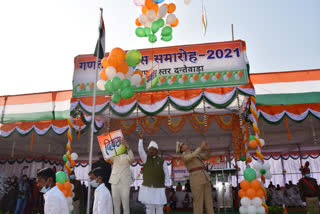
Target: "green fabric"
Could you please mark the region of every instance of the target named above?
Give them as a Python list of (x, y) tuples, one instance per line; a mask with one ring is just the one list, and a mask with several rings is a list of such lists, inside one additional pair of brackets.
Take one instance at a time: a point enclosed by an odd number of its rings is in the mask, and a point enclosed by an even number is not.
[(147, 159), (147, 160), (143, 167), (143, 183), (142, 185), (149, 187), (161, 188), (164, 187), (165, 179), (165, 175), (163, 170), (163, 166), (164, 160), (161, 158), (157, 156), (154, 158), (148, 156)]
[(256, 97), (256, 101), (257, 105), (286, 105), (301, 104), (316, 103), (320, 103), (320, 92), (311, 92), (309, 93), (304, 93), (284, 94), (273, 94), (257, 95)]

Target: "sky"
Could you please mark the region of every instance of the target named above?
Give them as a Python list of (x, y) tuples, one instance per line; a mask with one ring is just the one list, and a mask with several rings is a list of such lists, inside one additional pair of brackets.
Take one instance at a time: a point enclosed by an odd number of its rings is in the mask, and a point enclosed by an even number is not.
[[(74, 56), (93, 53), (98, 35), (99, 15), (99, 6), (103, 7), (106, 32), (106, 50), (110, 51), (113, 47), (120, 47), (125, 50), (148, 48), (153, 47), (145, 38), (139, 38), (135, 36), (135, 20), (141, 13), (140, 8), (134, 5), (131, 0), (8, 0), (1, 0), (0, 5), (0, 95), (6, 95), (21, 94), (72, 89), (72, 81), (74, 65)], [(274, 72), (295, 70), (320, 69), (320, 24), (320, 0), (204, 0), (207, 12), (208, 26), (206, 36), (202, 34), (201, 20), (202, 0), (191, 0), (190, 5), (185, 5), (183, 0), (166, 0), (167, 3), (176, 3), (177, 9), (175, 13), (179, 20), (179, 25), (173, 29), (173, 40), (167, 43), (159, 41), (153, 45), (154, 48), (166, 46), (207, 43), (212, 42), (228, 41), (232, 39), (231, 32), (231, 24), (234, 24), (235, 39), (241, 39), (247, 42), (247, 55), (249, 60), (251, 73)]]

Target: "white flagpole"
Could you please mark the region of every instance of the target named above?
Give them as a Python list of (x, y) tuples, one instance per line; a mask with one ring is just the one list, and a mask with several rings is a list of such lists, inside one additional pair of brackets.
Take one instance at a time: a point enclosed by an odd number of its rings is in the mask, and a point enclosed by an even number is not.
[[(99, 32), (98, 42), (97, 49), (96, 66), (95, 75), (94, 88), (93, 99), (93, 103), (92, 108), (93, 106), (92, 113), (91, 125), (90, 144), (89, 161), (89, 165), (88, 172), (90, 172), (92, 167), (92, 154), (93, 146), (94, 130), (95, 114), (96, 96), (96, 90), (98, 78), (98, 67), (100, 51), (100, 44), (101, 40), (100, 35), (100, 28), (99, 28)], [(85, 213), (89, 214), (90, 212), (90, 206), (91, 186), (89, 181), (88, 183), (88, 188), (87, 207), (87, 212)], [(101, 15), (100, 16), (100, 23), (103, 21), (101, 19), (103, 11), (103, 10), (104, 9), (100, 8)], [(99, 27), (101, 26), (100, 25), (99, 23)]]

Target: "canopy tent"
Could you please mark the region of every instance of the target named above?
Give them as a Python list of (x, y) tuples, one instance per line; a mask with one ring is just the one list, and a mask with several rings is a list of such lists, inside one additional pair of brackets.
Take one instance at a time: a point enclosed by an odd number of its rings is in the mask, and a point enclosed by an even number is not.
[[(233, 145), (232, 124), (236, 120), (232, 115), (237, 112), (237, 89), (240, 95), (240, 102), (245, 103), (245, 94), (254, 95), (254, 89), (251, 85), (236, 87), (229, 87), (206, 89), (185, 90), (166, 92), (159, 92), (147, 93), (143, 96), (132, 98), (126, 101), (121, 101), (118, 105), (109, 102), (108, 97), (102, 96), (97, 96), (97, 109), (98, 115), (95, 122), (95, 131), (100, 133), (107, 130), (108, 121), (103, 122), (110, 114), (112, 127), (116, 128), (120, 127), (127, 136), (135, 152), (137, 136), (135, 130), (137, 123), (137, 112), (139, 117), (138, 124), (150, 135), (149, 137), (158, 140), (163, 153), (170, 156), (174, 155), (175, 140), (179, 139), (188, 141), (192, 145), (197, 145), (199, 140), (204, 137), (213, 142), (212, 147), (214, 152), (218, 153), (233, 152)], [(82, 111), (81, 118), (73, 118), (74, 135), (73, 150), (79, 154), (81, 159), (86, 160), (88, 151), (88, 134), (87, 129), (91, 120), (92, 99), (89, 97), (71, 98), (71, 91), (45, 93), (0, 97), (1, 126), (0, 131), (1, 138), (0, 149), (0, 155), (5, 158), (11, 155), (18, 156), (30, 156), (34, 157), (45, 156), (60, 159), (64, 151), (67, 140), (66, 133), (68, 126), (67, 120), (69, 112)], [(266, 142), (264, 153), (297, 151), (298, 145), (305, 151), (313, 151), (320, 150), (316, 143), (320, 141), (318, 131), (320, 127), (319, 119), (320, 115), (320, 70), (299, 71), (259, 74), (251, 74), (250, 78), (256, 90), (256, 99), (259, 118), (259, 125)], [(203, 115), (204, 111), (208, 116), (207, 121), (208, 125), (204, 126)], [(305, 120), (308, 115), (313, 115), (307, 121), (298, 124), (293, 121), (301, 122)], [(168, 114), (173, 122), (168, 126)], [(93, 151), (99, 151), (98, 145), (96, 143)], [(120, 119), (122, 115), (127, 115), (126, 120)], [(285, 114), (291, 120), (283, 120)], [(166, 105), (170, 101), (170, 111)], [(200, 101), (205, 97), (205, 103)], [(82, 135), (78, 134), (80, 128)], [(163, 114), (155, 114), (161, 111)], [(275, 122), (279, 126), (273, 126)], [(138, 99), (138, 110), (136, 104)]]

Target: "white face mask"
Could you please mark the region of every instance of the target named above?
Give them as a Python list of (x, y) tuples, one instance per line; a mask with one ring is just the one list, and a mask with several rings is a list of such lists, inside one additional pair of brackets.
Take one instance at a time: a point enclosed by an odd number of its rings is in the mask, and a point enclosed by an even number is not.
[(46, 189), (47, 182), (43, 188), (42, 188), (40, 192), (45, 194), (46, 193), (50, 190), (50, 189), (49, 185)]
[(100, 184), (95, 181), (97, 180), (92, 180), (91, 182), (90, 180), (90, 184), (93, 188), (97, 188), (99, 185)]

